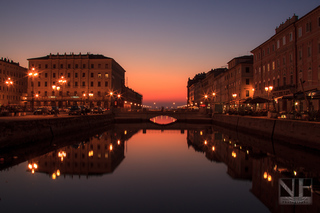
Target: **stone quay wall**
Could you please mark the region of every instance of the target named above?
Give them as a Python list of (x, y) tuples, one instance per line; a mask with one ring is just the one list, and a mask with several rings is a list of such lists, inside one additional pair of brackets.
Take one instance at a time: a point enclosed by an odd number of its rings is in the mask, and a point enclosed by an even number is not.
[(39, 118), (22, 119), (20, 120), (12, 119), (2, 120), (0, 123), (0, 148), (5, 147), (14, 146), (34, 141), (45, 140), (52, 138), (66, 135), (71, 134), (81, 133), (83, 131), (87, 131), (93, 128), (96, 128), (106, 126), (112, 123), (114, 118), (112, 114), (108, 114), (104, 115), (75, 116), (66, 117), (50, 118), (37, 119)]
[(316, 122), (304, 121), (293, 120), (279, 119), (265, 118), (261, 117), (241, 116), (232, 115), (214, 114), (212, 119), (214, 124), (234, 129), (238, 131), (257, 136), (271, 139), (297, 145), (300, 146), (312, 148), (320, 150), (320, 123)]

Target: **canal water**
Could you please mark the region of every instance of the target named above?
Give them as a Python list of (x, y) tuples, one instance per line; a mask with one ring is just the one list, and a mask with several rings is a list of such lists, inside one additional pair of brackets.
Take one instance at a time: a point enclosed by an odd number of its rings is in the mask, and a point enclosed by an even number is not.
[[(0, 150), (0, 212), (271, 212), (319, 212), (319, 193), (312, 193), (312, 203), (305, 205), (279, 205), (279, 179), (284, 178), (310, 178), (315, 184), (319, 179), (319, 155), (316, 153), (289, 148), (284, 144), (276, 144), (271, 141), (254, 138), (214, 126), (186, 125), (177, 123), (167, 126), (150, 123), (144, 124), (119, 125), (106, 127), (105, 130), (90, 136), (67, 141), (61, 140), (26, 145), (12, 149)], [(292, 154), (300, 155), (297, 160)], [(260, 145), (252, 146), (260, 142)]]

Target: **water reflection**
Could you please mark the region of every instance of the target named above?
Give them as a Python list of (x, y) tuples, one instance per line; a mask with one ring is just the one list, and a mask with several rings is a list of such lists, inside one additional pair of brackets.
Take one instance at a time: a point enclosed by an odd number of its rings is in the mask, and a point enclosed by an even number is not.
[[(320, 186), (319, 182), (320, 172), (320, 156), (318, 151), (301, 148), (296, 149), (282, 143), (274, 141), (264, 140), (260, 138), (256, 138), (243, 134), (219, 127), (214, 127), (201, 130), (192, 130), (188, 131), (188, 146), (193, 147), (195, 151), (205, 153), (206, 159), (217, 162), (222, 162), (228, 166), (227, 172), (229, 176), (235, 179), (245, 179), (253, 181), (251, 191), (264, 205), (268, 207), (271, 212), (319, 212), (320, 208)], [(279, 205), (279, 180), (284, 178), (311, 178), (313, 183), (313, 190), (308, 189), (312, 194), (312, 205)], [(267, 152), (258, 147), (264, 146), (268, 150), (272, 150), (271, 152)], [(229, 135), (225, 134), (226, 131)]]
[(165, 116), (161, 115), (162, 116), (157, 116), (150, 119), (151, 122), (162, 125), (166, 125), (176, 122), (177, 119), (174, 118), (169, 116)]
[(135, 132), (125, 130), (118, 130), (113, 129), (92, 137), (88, 140), (75, 144), (69, 145), (47, 153), (41, 156), (32, 159), (28, 161), (28, 170), (32, 173), (47, 173), (53, 180), (60, 176), (67, 177), (80, 176), (97, 176), (113, 172), (125, 157), (124, 155), (125, 143)]
[[(92, 136), (85, 136), (66, 144), (64, 140), (39, 143), (8, 150), (0, 150), (0, 170), (6, 171), (26, 160), (23, 171), (31, 176), (34, 180), (38, 180), (43, 173), (50, 182), (76, 177), (83, 179), (98, 176), (103, 184), (107, 184), (102, 175), (113, 173), (121, 165), (127, 164), (119, 173), (124, 176), (119, 175), (109, 179), (113, 181), (111, 185), (106, 185), (106, 189), (111, 191), (111, 196), (121, 195), (132, 188), (134, 197), (140, 198), (136, 192), (165, 192), (163, 196), (158, 194), (153, 194), (148, 197), (148, 202), (154, 202), (158, 199), (163, 200), (172, 199), (176, 201), (173, 205), (181, 204), (176, 209), (186, 209), (182, 206), (189, 206), (185, 202), (187, 191), (192, 190), (188, 196), (193, 195), (192, 202), (201, 203), (201, 208), (196, 204), (193, 210), (199, 208), (204, 211), (213, 210), (206, 207), (203, 201), (196, 198), (206, 191), (210, 207), (218, 200), (223, 203), (221, 211), (228, 209), (228, 197), (237, 196), (237, 192), (245, 195), (239, 198), (245, 203), (249, 198), (250, 193), (272, 212), (319, 212), (320, 206), (319, 186), (320, 160), (319, 152), (291, 147), (286, 144), (254, 137), (234, 131), (215, 126), (204, 126), (200, 125), (188, 126), (173, 125), (167, 128), (172, 130), (154, 129), (154, 125), (143, 124), (144, 131), (140, 131), (141, 126), (132, 125), (117, 125)], [(279, 205), (279, 182), (280, 178), (313, 178), (312, 205)], [(214, 170), (214, 176), (193, 169), (189, 160), (198, 161), (194, 156), (193, 148), (196, 154), (203, 153), (206, 159), (212, 163), (203, 166), (204, 170)], [(230, 194), (223, 197), (224, 191), (214, 191), (219, 185), (223, 185), (222, 181), (216, 181), (218, 176), (222, 175), (218, 165), (226, 167), (226, 172), (232, 182), (226, 182), (231, 188), (222, 190), (229, 191), (234, 191), (235, 195)], [(131, 149), (132, 154), (136, 151), (134, 146), (139, 146), (139, 152), (134, 153), (146, 157), (141, 159), (131, 157), (132, 163), (126, 162), (127, 144), (135, 134), (138, 139)], [(176, 137), (185, 135), (187, 131), (183, 145), (193, 152), (181, 153), (177, 154)], [(241, 182), (249, 183), (249, 187), (244, 192), (233, 188)], [(205, 182), (206, 186), (199, 191), (193, 185), (200, 187), (198, 176), (202, 179), (208, 179), (212, 182)], [(183, 182), (179, 196), (169, 197), (176, 192), (172, 189)], [(253, 206), (246, 206), (254, 212), (260, 212), (264, 210)], [(143, 177), (151, 174), (150, 168), (156, 169), (151, 178), (143, 179)], [(159, 134), (166, 134), (165, 141), (158, 141)], [(132, 200), (134, 207), (136, 201), (133, 196), (125, 202)], [(164, 166), (179, 165), (169, 169)], [(177, 159), (182, 159), (182, 163), (176, 163)], [(159, 148), (159, 144), (163, 144), (165, 148)], [(182, 169), (183, 165), (187, 168), (186, 172)], [(121, 188), (121, 184), (125, 184), (126, 188)], [(147, 141), (139, 143), (143, 138)], [(122, 181), (118, 182), (119, 176)], [(180, 175), (181, 171), (186, 173)], [(183, 162), (188, 162), (186, 166)]]

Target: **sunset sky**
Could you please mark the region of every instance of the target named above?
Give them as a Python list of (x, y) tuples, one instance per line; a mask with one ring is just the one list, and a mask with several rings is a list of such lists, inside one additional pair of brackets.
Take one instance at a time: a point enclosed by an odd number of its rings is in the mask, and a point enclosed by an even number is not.
[(126, 70), (127, 86), (142, 94), (144, 104), (151, 105), (155, 102), (159, 106), (173, 106), (173, 101), (178, 105), (185, 104), (187, 95), (187, 80), (199, 72), (206, 72), (212, 69), (226, 66), (228, 61), (235, 57), (250, 54), (250, 51), (274, 35), (275, 28), (294, 14), (301, 17), (320, 5), (319, 0), (224, 0), (164, 0), (160, 1), (150, 0), (119, 0), (115, 1), (101, 0), (84, 1), (58, 0), (51, 1), (41, 0), (9, 0), (1, 1), (0, 14), (1, 25), (0, 36), (0, 57), (5, 57), (17, 62), (22, 66), (27, 67), (27, 59), (65, 52), (101, 54), (113, 58)]

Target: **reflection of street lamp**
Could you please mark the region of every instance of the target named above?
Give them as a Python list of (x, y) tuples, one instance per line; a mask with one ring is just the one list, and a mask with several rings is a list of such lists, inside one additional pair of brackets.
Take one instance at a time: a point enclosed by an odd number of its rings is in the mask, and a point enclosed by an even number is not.
[(269, 110), (269, 92), (270, 94), (273, 89), (273, 86), (268, 86), (270, 87), (265, 87), (265, 91), (267, 92), (268, 97), (267, 110), (268, 112)]
[(38, 73), (36, 72), (34, 66), (28, 74), (28, 76), (32, 78), (32, 83), (31, 81), (32, 87), (32, 92), (31, 97), (32, 95), (32, 100), (31, 104), (32, 112), (34, 109), (34, 78), (38, 76)]
[(35, 173), (35, 169), (39, 168), (37, 167), (39, 166), (35, 163), (29, 163), (28, 165), (29, 171), (30, 169), (33, 175)]

